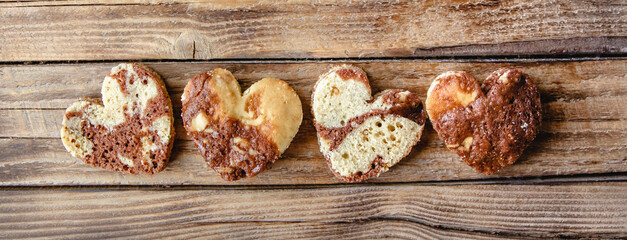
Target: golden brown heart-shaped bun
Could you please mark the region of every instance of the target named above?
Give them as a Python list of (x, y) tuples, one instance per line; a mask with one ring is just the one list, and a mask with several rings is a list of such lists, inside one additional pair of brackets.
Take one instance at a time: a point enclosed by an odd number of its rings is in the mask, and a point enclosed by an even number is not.
[(134, 174), (140, 173), (149, 174), (158, 173), (166, 167), (171, 152), (174, 136), (172, 105), (164, 84), (159, 75), (147, 67), (140, 64), (125, 63), (114, 67), (104, 80), (102, 90), (102, 100), (86, 98), (74, 103), (66, 110), (61, 131), (61, 138), (66, 149), (75, 157), (82, 159), (85, 163), (102, 168)]
[(460, 71), (452, 71), (440, 75), (431, 84), (426, 102), (426, 109), (433, 126), (448, 148), (456, 152), (468, 165), (485, 174), (491, 174), (515, 162), (534, 139), (539, 130), (542, 121), (540, 95), (536, 84), (524, 73), (517, 69), (501, 69), (494, 72), (484, 81), (483, 90), (476, 79), (467, 73)]
[(224, 180), (235, 180), (245, 177), (252, 177), (265, 170), (268, 165), (276, 161), (287, 148), (296, 134), (302, 121), (302, 108), (300, 100), (295, 91), (285, 82), (275, 78), (265, 78), (254, 84), (242, 94), (240, 86), (232, 74), (224, 69), (217, 68), (212, 71), (200, 74), (191, 79), (186, 86), (182, 98), (183, 105), (182, 114), (183, 122), (188, 135), (192, 137), (197, 147), (210, 167), (220, 174)]
[(326, 73), (321, 75), (314, 88), (312, 96), (312, 111), (321, 151), (335, 176), (349, 182), (358, 182), (381, 174), (397, 163), (409, 153), (414, 145), (419, 141), (425, 123), (426, 115), (421, 102), (416, 95), (408, 91), (398, 89), (392, 90), (385, 90), (373, 98), (366, 74), (362, 69), (349, 65), (335, 66)]

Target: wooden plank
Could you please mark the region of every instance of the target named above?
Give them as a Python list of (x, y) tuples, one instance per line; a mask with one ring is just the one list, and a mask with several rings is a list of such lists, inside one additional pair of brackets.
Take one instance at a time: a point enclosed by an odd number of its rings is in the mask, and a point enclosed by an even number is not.
[[(175, 106), (180, 106), (179, 96), (188, 79), (197, 73), (219, 66), (232, 70), (245, 88), (258, 79), (269, 76), (285, 79), (297, 91), (303, 102), (305, 118), (298, 134), (284, 156), (268, 170), (254, 178), (233, 182), (224, 182), (212, 171), (204, 167), (204, 162), (185, 133), (177, 117), (176, 123), (177, 137), (171, 163), (165, 171), (155, 176), (133, 176), (109, 172), (87, 166), (66, 153), (58, 137), (64, 108), (81, 96), (98, 97), (102, 77), (114, 63), (64, 64), (5, 66), (0, 69), (0, 100), (5, 108), (0, 111), (0, 151), (4, 153), (0, 166), (0, 185), (8, 186), (25, 185), (114, 185), (118, 184), (161, 185), (211, 185), (234, 184), (240, 185), (275, 184), (326, 184), (339, 182), (330, 173), (319, 152), (311, 117), (309, 100), (314, 81), (332, 64), (326, 63), (243, 63), (154, 63), (148, 64), (164, 76)], [(538, 83), (541, 89), (545, 115), (541, 132), (521, 160), (496, 175), (488, 176), (480, 175), (462, 163), (456, 155), (446, 149), (430, 126), (426, 128), (421, 142), (408, 157), (390, 171), (371, 182), (406, 182), (579, 174), (627, 172), (627, 111), (627, 61), (623, 60), (552, 63), (436, 63), (417, 61), (361, 62), (355, 64), (364, 68), (371, 78), (372, 86), (377, 90), (396, 87), (409, 89), (424, 98), (429, 84), (436, 75), (447, 70), (458, 69), (466, 70), (482, 78), (498, 67), (518, 67), (529, 73)]]
[(369, 239), (384, 236), (398, 237), (459, 238), (492, 236), (497, 237), (593, 237), (598, 238), (627, 237), (627, 183), (622, 182), (554, 185), (469, 185), (449, 186), (393, 185), (314, 188), (222, 189), (195, 189), (145, 190), (137, 189), (115, 190), (90, 189), (24, 190), (0, 190), (0, 228), (2, 236), (9, 238), (36, 237), (86, 238), (99, 237), (129, 237), (138, 238), (169, 237), (185, 238), (213, 233), (242, 238), (266, 236), (278, 238), (294, 233), (296, 237), (319, 236), (350, 236)]
[(129, 59), (306, 58), (453, 56), (498, 56), (584, 54), (625, 54), (627, 41), (627, 7), (619, 0), (603, 2), (562, 0), (553, 2), (538, 0), (496, 1), (486, 0), (462, 1), (404, 1), (383, 2), (376, 0), (356, 1), (343, 4), (328, 0), (312, 3), (308, 1), (211, 1), (177, 1), (173, 3), (143, 0), (129, 3), (117, 1), (46, 1), (28, 2), (12, 1), (0, 3), (0, 16), (4, 16), (0, 29), (0, 61), (29, 61)]
[(384, 238), (405, 239), (513, 239), (504, 237), (466, 231), (448, 230), (427, 227), (411, 222), (392, 220), (370, 220), (363, 222), (318, 223), (312, 222), (254, 222), (214, 223), (198, 222), (169, 225), (159, 224), (159, 227), (146, 227), (129, 231), (113, 229), (108, 231), (84, 230), (73, 229), (67, 234), (57, 231), (52, 231), (47, 230), (37, 231), (30, 230), (23, 233), (9, 234), (3, 235), (12, 239), (31, 239), (35, 236), (40, 236), (46, 239), (87, 239), (120, 238), (145, 239), (288, 239), (380, 239)]
[[(290, 147), (278, 161), (267, 170), (254, 178), (231, 182), (222, 181), (217, 174), (205, 167), (204, 161), (190, 140), (176, 140), (170, 164), (164, 171), (154, 176), (136, 176), (106, 171), (86, 165), (68, 154), (59, 139), (0, 139), (0, 149), (3, 153), (3, 158), (0, 162), (0, 184), (5, 186), (26, 185), (115, 185), (119, 184), (140, 185), (227, 185), (304, 184), (326, 184), (342, 182), (333, 177), (319, 151), (313, 128), (307, 127), (310, 131), (304, 132), (302, 128)], [(603, 122), (563, 122), (545, 123), (541, 133), (519, 161), (495, 175), (487, 176), (477, 173), (462, 162), (456, 155), (445, 148), (435, 132), (428, 126), (420, 142), (411, 154), (388, 172), (368, 181), (373, 182), (403, 182), (478, 179), (509, 177), (541, 176), (621, 172), (627, 172), (627, 144), (624, 140), (627, 136), (627, 120)]]
[[(620, 102), (627, 92), (627, 60), (619, 60), (568, 62), (538, 62), (531, 60), (525, 62), (509, 63), (435, 62), (415, 60), (389, 60), (387, 61), (355, 61), (349, 62), (364, 69), (367, 73), (374, 92), (390, 88), (404, 88), (414, 92), (424, 100), (430, 83), (437, 75), (450, 70), (466, 70), (481, 80), (495, 70), (504, 67), (513, 67), (522, 69), (537, 81), (541, 91), (542, 99), (548, 114), (553, 114), (552, 118), (560, 119), (587, 118), (585, 111), (600, 111), (592, 113), (606, 117), (624, 112), (613, 108), (616, 102)], [(0, 109), (64, 109), (76, 100), (85, 96), (92, 97), (99, 97), (103, 78), (116, 63), (21, 65), (0, 65)], [(332, 66), (342, 62), (319, 62), (299, 63), (281, 61), (275, 62), (254, 62), (170, 62), (146, 63), (164, 78), (175, 107), (181, 107), (180, 96), (187, 81), (197, 74), (218, 67), (225, 68), (232, 71), (244, 89), (264, 77), (272, 77), (282, 79), (289, 83), (298, 93), (305, 108), (309, 108), (312, 87), (319, 75), (325, 72)], [(606, 106), (598, 103), (613, 103)]]

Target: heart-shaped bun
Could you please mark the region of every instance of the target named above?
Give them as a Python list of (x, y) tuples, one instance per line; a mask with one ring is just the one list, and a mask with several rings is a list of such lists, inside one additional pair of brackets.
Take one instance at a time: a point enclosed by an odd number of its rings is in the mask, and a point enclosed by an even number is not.
[(370, 86), (366, 74), (362, 69), (349, 65), (335, 66), (326, 73), (321, 75), (314, 88), (312, 98), (312, 110), (314, 117), (314, 124), (316, 129), (321, 151), (335, 176), (349, 182), (358, 182), (376, 176), (386, 171), (409, 153), (414, 145), (419, 141), (426, 119), (426, 115), (421, 102), (416, 95), (411, 92), (397, 89), (393, 90), (385, 90), (373, 99)]
[(182, 112), (183, 123), (188, 135), (192, 137), (197, 147), (205, 159), (209, 167), (213, 168), (224, 180), (235, 180), (246, 177), (252, 177), (265, 170), (267, 166), (277, 160), (281, 154), (285, 151), (296, 134), (302, 121), (302, 108), (300, 100), (296, 92), (283, 81), (271, 78), (265, 78), (254, 84), (242, 94), (240, 86), (232, 74), (224, 69), (217, 68), (212, 71), (200, 74), (191, 79), (186, 86), (182, 98), (183, 107)]
[(61, 132), (61, 138), (66, 149), (75, 157), (82, 159), (85, 163), (102, 168), (134, 174), (140, 173), (149, 174), (157, 173), (164, 169), (168, 162), (174, 138), (172, 105), (164, 84), (159, 75), (144, 65), (138, 64), (124, 63), (113, 68), (109, 74), (105, 77), (102, 89), (102, 97), (104, 104), (101, 100), (85, 98), (71, 105), (66, 111)]
[(540, 96), (537, 86), (528, 76), (518, 69), (501, 69), (492, 73), (483, 83), (483, 91), (475, 78), (465, 72), (459, 71), (446, 72), (437, 77), (430, 86), (426, 103), (426, 109), (434, 128), (447, 147), (457, 153), (468, 165), (485, 174), (492, 174), (513, 163), (519, 158), (525, 148), (532, 142), (540, 128), (542, 118)]

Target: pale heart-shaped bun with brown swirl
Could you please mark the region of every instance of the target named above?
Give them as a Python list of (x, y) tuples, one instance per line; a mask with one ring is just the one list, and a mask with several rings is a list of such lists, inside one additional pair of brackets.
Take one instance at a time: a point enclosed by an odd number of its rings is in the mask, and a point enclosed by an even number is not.
[(200, 74), (191, 79), (186, 86), (182, 98), (183, 107), (182, 112), (183, 123), (187, 133), (191, 137), (210, 168), (214, 169), (223, 179), (231, 181), (246, 177), (252, 177), (265, 170), (268, 165), (276, 161), (283, 152), (287, 149), (298, 130), (303, 117), (300, 99), (294, 90), (286, 82), (272, 78), (265, 78), (255, 83), (242, 94), (240, 86), (232, 74), (224, 69), (217, 68), (212, 71)]
[(335, 66), (326, 73), (321, 75), (314, 88), (312, 98), (312, 110), (314, 117), (314, 122), (321, 150), (331, 170), (335, 176), (348, 182), (359, 182), (378, 175), (385, 172), (407, 155), (419, 140), (424, 127), (426, 116), (421, 102), (416, 95), (408, 91), (396, 89), (383, 91), (373, 98), (366, 74), (362, 69), (349, 65)]
[(86, 98), (74, 103), (66, 110), (61, 131), (61, 138), (66, 149), (75, 157), (82, 159), (85, 163), (101, 168), (134, 174), (153, 174), (161, 171), (167, 166), (174, 139), (174, 134), (172, 105), (164, 84), (159, 75), (147, 67), (140, 64), (125, 63), (114, 67), (104, 80), (102, 88), (102, 100)]
[(485, 174), (492, 174), (515, 162), (534, 139), (539, 130), (542, 119), (541, 110), (540, 94), (537, 86), (526, 74), (517, 69), (501, 69), (494, 72), (483, 82), (483, 90), (476, 79), (466, 72), (458, 71), (447, 72), (437, 77), (431, 85), (426, 102), (426, 109), (433, 126), (448, 148), (456, 152), (468, 165)]

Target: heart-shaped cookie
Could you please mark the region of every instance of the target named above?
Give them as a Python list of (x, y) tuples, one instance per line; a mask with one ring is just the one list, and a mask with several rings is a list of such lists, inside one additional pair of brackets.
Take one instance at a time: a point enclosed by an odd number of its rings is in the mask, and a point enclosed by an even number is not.
[(537, 86), (526, 74), (517, 69), (501, 69), (492, 73), (483, 83), (483, 90), (475, 78), (465, 72), (459, 71), (453, 71), (442, 74), (435, 79), (429, 88), (426, 103), (426, 109), (433, 126), (448, 148), (456, 152), (468, 165), (485, 174), (492, 174), (513, 163), (519, 158), (525, 148), (532, 142), (540, 128), (542, 118), (540, 96)]
[(263, 171), (270, 164), (276, 161), (287, 148), (297, 132), (302, 121), (302, 108), (300, 100), (295, 91), (286, 83), (278, 79), (265, 78), (255, 83), (242, 94), (240, 86), (232, 74), (224, 69), (217, 68), (212, 71), (200, 74), (192, 78), (186, 86), (182, 98), (183, 107), (182, 112), (183, 123), (188, 135), (192, 137), (197, 147), (205, 159), (209, 167), (213, 168), (224, 180), (235, 180), (245, 177), (252, 177)]
[(159, 75), (144, 65), (138, 64), (125, 63), (114, 67), (104, 80), (102, 88), (102, 97), (104, 104), (101, 100), (85, 98), (71, 105), (66, 111), (61, 132), (61, 138), (66, 149), (75, 157), (82, 159), (85, 163), (102, 168), (134, 174), (140, 173), (151, 174), (159, 172), (165, 168), (168, 162), (172, 147), (174, 135), (172, 105), (164, 84)]
[(321, 75), (314, 88), (312, 96), (312, 111), (321, 151), (335, 176), (349, 182), (358, 182), (376, 176), (386, 171), (409, 153), (414, 145), (419, 141), (425, 123), (426, 117), (422, 104), (416, 95), (408, 91), (396, 89), (383, 91), (373, 99), (370, 86), (366, 74), (362, 69), (349, 65), (335, 66), (326, 73)]

